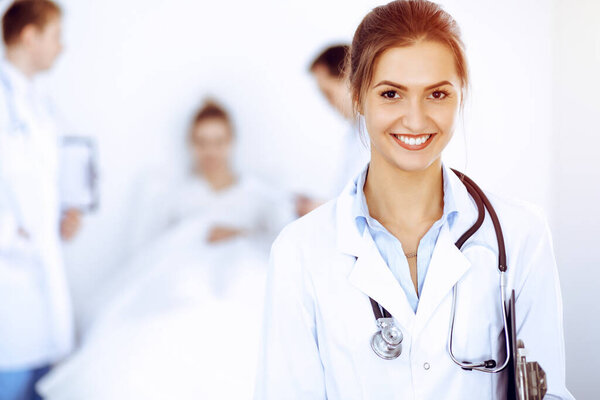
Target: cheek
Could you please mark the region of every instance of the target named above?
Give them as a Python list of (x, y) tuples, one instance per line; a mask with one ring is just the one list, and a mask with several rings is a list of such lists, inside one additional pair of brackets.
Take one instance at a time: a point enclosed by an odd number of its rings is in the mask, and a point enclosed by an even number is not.
[(441, 107), (437, 109), (432, 110), (430, 114), (432, 119), (435, 123), (444, 133), (448, 134), (452, 134), (455, 128), (456, 121), (458, 116), (458, 107), (454, 106), (448, 107)]
[(397, 117), (392, 107), (367, 105), (365, 108), (364, 118), (365, 116), (365, 124), (370, 135), (373, 138), (385, 133), (393, 124)]

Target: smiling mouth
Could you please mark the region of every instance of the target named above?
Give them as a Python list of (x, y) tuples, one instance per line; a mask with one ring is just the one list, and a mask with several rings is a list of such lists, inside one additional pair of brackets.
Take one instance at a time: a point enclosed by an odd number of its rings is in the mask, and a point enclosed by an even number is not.
[(423, 149), (429, 145), (436, 133), (430, 134), (415, 135), (397, 134), (392, 134), (397, 143), (402, 147), (408, 150), (414, 151)]

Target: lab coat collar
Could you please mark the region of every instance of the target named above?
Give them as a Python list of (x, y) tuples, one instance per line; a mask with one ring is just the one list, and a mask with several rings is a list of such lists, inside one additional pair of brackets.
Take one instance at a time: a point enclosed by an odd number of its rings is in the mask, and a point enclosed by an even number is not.
[(389, 311), (403, 329), (410, 331), (416, 336), (425, 327), (437, 308), (447, 296), (451, 294), (452, 288), (470, 268), (471, 264), (464, 254), (455, 246), (455, 242), (450, 235), (448, 224), (443, 224), (432, 257), (424, 284), (416, 316), (402, 288), (381, 256), (368, 230), (364, 230), (361, 240), (361, 247), (353, 269), (348, 277), (350, 283)]
[(362, 247), (357, 258), (353, 269), (348, 277), (350, 283), (358, 289), (376, 301), (384, 308), (391, 313), (403, 330), (412, 331), (415, 318), (415, 315), (406, 296), (404, 291), (383, 259), (372, 238), (368, 229), (364, 229), (361, 240)]
[(2, 70), (2, 78), (7, 80), (9, 85), (10, 85), (9, 89), (15, 93), (26, 93), (33, 89), (33, 80), (28, 78), (16, 67), (9, 61), (5, 58), (0, 61), (0, 67)]
[(449, 167), (443, 165), (444, 171), (444, 177), (448, 179), (448, 184), (451, 189), (456, 210), (458, 210), (452, 223), (443, 224), (437, 240), (428, 269), (419, 302), (416, 317), (414, 334), (418, 335), (433, 315), (437, 308), (447, 296), (451, 295), (452, 289), (469, 270), (471, 263), (461, 250), (456, 247), (455, 243), (475, 222), (478, 214), (476, 205), (461, 181)]
[(359, 231), (353, 217), (353, 206), (356, 193), (357, 181), (365, 172), (368, 167), (368, 163), (358, 175), (353, 178), (345, 187), (337, 199), (336, 204), (337, 245), (339, 250), (343, 253), (355, 256), (358, 256), (363, 245), (363, 236)]
[[(364, 191), (364, 187), (367, 175), (367, 171), (363, 168), (363, 172), (357, 176), (354, 182), (356, 187), (352, 193), (354, 194), (353, 209), (353, 216), (358, 227), (360, 234), (368, 226), (370, 230), (382, 228), (370, 215), (366, 201)], [(450, 169), (442, 166), (443, 186), (443, 215), (441, 219), (441, 223), (448, 223), (451, 229), (459, 212), (456, 206), (456, 202), (454, 198), (454, 193), (455, 189), (450, 180), (450, 174), (455, 175)]]
[(450, 295), (453, 287), (470, 268), (471, 263), (467, 257), (456, 247), (454, 239), (450, 236), (450, 230), (448, 224), (444, 224), (441, 229), (429, 266), (419, 301), (416, 317), (415, 336), (423, 328), (432, 316), (436, 309), (446, 296)]
[(450, 232), (450, 236), (455, 243), (464, 232), (468, 230), (476, 221), (478, 214), (477, 206), (464, 185), (455, 173), (448, 167), (443, 166), (445, 172), (444, 176), (448, 178), (448, 183), (452, 191), (456, 210), (459, 210), (449, 227)]
[[(368, 163), (346, 186), (337, 199), (336, 206), (337, 242), (338, 249), (343, 253), (358, 256), (362, 241), (363, 234), (358, 228), (354, 216), (354, 202), (357, 188), (357, 184), (368, 168)], [(456, 175), (443, 163), (443, 176), (448, 180), (443, 185), (447, 184), (451, 194), (447, 200), (451, 200), (455, 204), (449, 205), (449, 210), (453, 211), (456, 210), (452, 219), (448, 221), (450, 228), (450, 236), (455, 241), (475, 222), (477, 215), (477, 211), (475, 203), (468, 193), (464, 185)]]
[(357, 180), (365, 171), (349, 182), (339, 197), (336, 204), (337, 243), (339, 251), (357, 257), (355, 265), (349, 276), (349, 282), (388, 310), (404, 328), (410, 329), (415, 322), (415, 334), (424, 327), (439, 305), (450, 292), (452, 288), (470, 268), (470, 262), (456, 246), (455, 242), (475, 221), (477, 214), (476, 206), (460, 179), (447, 167), (444, 172), (452, 191), (456, 209), (460, 210), (451, 228), (448, 223), (442, 226), (430, 263), (420, 299), (416, 317), (401, 287), (382, 258), (368, 230), (360, 232), (353, 217), (353, 204), (356, 193)]

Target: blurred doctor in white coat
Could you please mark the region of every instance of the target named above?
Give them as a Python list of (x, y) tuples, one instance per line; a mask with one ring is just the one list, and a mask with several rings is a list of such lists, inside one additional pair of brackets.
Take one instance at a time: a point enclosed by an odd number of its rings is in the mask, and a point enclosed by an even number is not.
[(68, 354), (73, 344), (73, 325), (71, 307), (61, 253), (61, 239), (71, 239), (79, 229), (80, 215), (76, 210), (60, 210), (58, 191), (58, 128), (51, 106), (34, 82), (35, 76), (51, 67), (61, 51), (61, 11), (55, 3), (45, 0), (21, 0), (10, 5), (3, 16), (3, 39), (6, 46), (5, 57), (0, 63), (0, 400), (35, 399), (34, 384), (53, 364)]
[[(340, 193), (349, 179), (359, 172), (369, 160), (369, 150), (366, 144), (361, 141), (359, 130), (359, 125), (353, 118), (350, 90), (344, 66), (349, 46), (345, 44), (339, 44), (326, 47), (312, 62), (309, 69), (323, 95), (336, 112), (349, 124), (347, 131), (342, 134), (339, 141), (339, 145), (341, 149), (341, 162), (336, 167), (336, 175), (330, 193), (333, 198)], [(321, 205), (325, 201), (308, 197), (300, 194), (296, 199), (296, 211), (299, 216), (304, 215)]]
[[(477, 219), (477, 208), (462, 182), (441, 161), (441, 154), (453, 134), (468, 80), (465, 55), (458, 28), (452, 17), (434, 3), (418, 0), (393, 2), (369, 12), (356, 31), (352, 46), (350, 78), (356, 110), (364, 116), (371, 143), (371, 163), (348, 184), (340, 196), (286, 227), (273, 245), (269, 275), (264, 335), (256, 399), (402, 400), (409, 399), (506, 399), (507, 372), (466, 371), (452, 361), (447, 348), (454, 286), (458, 285), (453, 351), (459, 360), (497, 360), (499, 367), (505, 358), (496, 234), (488, 215), (481, 227), (460, 250), (454, 244)], [(506, 296), (516, 290), (516, 331), (529, 350), (528, 361), (537, 361), (546, 372), (548, 389), (545, 399), (573, 399), (566, 387), (561, 295), (550, 235), (545, 220), (536, 207), (489, 193), (503, 229), (507, 255)], [(378, 357), (371, 348), (371, 338), (378, 330), (369, 296), (390, 313), (403, 335), (402, 350), (397, 358), (389, 360)]]

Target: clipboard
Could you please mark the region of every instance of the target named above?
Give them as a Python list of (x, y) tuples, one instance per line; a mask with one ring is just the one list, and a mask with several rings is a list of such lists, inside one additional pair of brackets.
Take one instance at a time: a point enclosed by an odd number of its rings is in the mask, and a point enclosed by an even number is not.
[(507, 400), (542, 400), (547, 391), (547, 384), (545, 372), (537, 362), (528, 362), (526, 359), (527, 352), (524, 343), (517, 338), (515, 316), (516, 316), (515, 293), (512, 289), (508, 307), (507, 323), (509, 331), (510, 359), (507, 368), (508, 377), (507, 382)]
[(519, 395), (517, 389), (516, 377), (517, 375), (517, 349), (515, 313), (515, 293), (512, 289), (510, 298), (509, 298), (507, 323), (509, 332), (510, 358), (507, 368), (507, 372), (508, 376), (507, 381), (507, 400), (519, 400)]
[(71, 208), (75, 208), (83, 212), (88, 213), (96, 211), (99, 207), (98, 172), (97, 151), (95, 142), (92, 138), (80, 136), (66, 136), (62, 138), (60, 149), (60, 186), (61, 208), (64, 210)]

